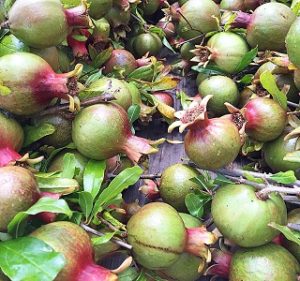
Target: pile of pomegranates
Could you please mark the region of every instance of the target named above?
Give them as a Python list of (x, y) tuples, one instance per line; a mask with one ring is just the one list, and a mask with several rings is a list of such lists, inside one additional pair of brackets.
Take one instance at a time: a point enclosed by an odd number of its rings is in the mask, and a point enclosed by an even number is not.
[(0, 0), (0, 281), (202, 281), (206, 280), (253, 281), (300, 281), (300, 126), (300, 1), (238, 0)]

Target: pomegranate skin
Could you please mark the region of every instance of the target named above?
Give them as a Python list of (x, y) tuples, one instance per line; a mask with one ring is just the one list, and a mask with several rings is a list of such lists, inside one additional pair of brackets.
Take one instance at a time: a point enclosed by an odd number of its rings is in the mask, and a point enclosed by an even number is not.
[(104, 16), (112, 7), (113, 3), (113, 0), (88, 0), (88, 2), (90, 5), (89, 9), (89, 13), (92, 18), (97, 20)]
[[(289, 59), (297, 68), (300, 68), (300, 57), (299, 46), (300, 40), (299, 42), (300, 26), (300, 20), (298, 17), (293, 24), (292, 24), (286, 37), (286, 47)], [(296, 70), (297, 72), (300, 70)]]
[(226, 119), (215, 118), (202, 121), (191, 126), (184, 139), (185, 150), (188, 156), (198, 167), (209, 170), (214, 169), (218, 169), (227, 165), (234, 161), (238, 154), (241, 146), (240, 136), (237, 127), (231, 121)]
[(263, 280), (282, 281), (293, 281), (297, 280), (297, 277), (300, 272), (300, 266), (296, 260), (287, 250), (280, 246), (272, 243), (260, 247), (248, 249), (240, 249), (234, 254), (231, 262), (230, 269), (229, 281), (259, 281)]
[(117, 276), (106, 269), (93, 263), (93, 252), (90, 239), (87, 233), (79, 226), (70, 222), (59, 221), (45, 225), (36, 230), (32, 233), (30, 235), (45, 242), (56, 251), (61, 253), (65, 256), (66, 263), (65, 267), (61, 270), (55, 279), (55, 281), (117, 281)]
[(25, 211), (35, 203), (39, 198), (39, 192), (37, 184), (33, 175), (30, 171), (21, 167), (13, 166), (8, 166), (0, 168), (0, 210), (1, 214), (0, 225), (0, 231), (6, 231), (8, 224), (18, 212)]
[(15, 120), (4, 114), (0, 112), (0, 136), (1, 134), (0, 143), (0, 167), (7, 165), (9, 162), (14, 161), (22, 157), (17, 153), (21, 148), (23, 144), (24, 137), (24, 133), (22, 127)]
[(65, 39), (68, 33), (68, 25), (61, 2), (58, 0), (45, 0), (41, 1), (31, 0), (17, 0), (10, 10), (9, 13), (9, 20), (10, 30), (14, 35), (20, 39), (26, 44), (32, 47), (39, 48), (45, 48), (58, 45)]
[[(0, 79), (5, 90), (0, 90), (0, 107), (17, 115), (31, 115), (39, 112), (45, 108), (51, 101), (55, 97), (65, 98), (68, 93), (73, 94), (69, 89), (70, 74), (56, 74), (45, 60), (36, 55), (28, 53), (13, 53), (15, 54), (6, 55), (0, 58)], [(18, 70), (18, 75), (15, 75), (16, 67)]]
[(148, 140), (141, 138), (132, 135), (127, 113), (123, 108), (112, 103), (106, 104), (99, 104), (88, 107), (80, 111), (73, 122), (72, 138), (79, 152), (89, 158), (97, 160), (102, 160), (110, 158), (120, 153), (125, 153), (134, 162), (138, 162), (142, 154), (147, 154), (155, 152), (157, 151), (151, 147)]
[(254, 98), (247, 103), (244, 108), (244, 116), (246, 120), (246, 132), (249, 136), (258, 141), (264, 142), (271, 141), (275, 139), (280, 136), (284, 129), (286, 124), (287, 116), (286, 111), (275, 101), (271, 99), (267, 98)]

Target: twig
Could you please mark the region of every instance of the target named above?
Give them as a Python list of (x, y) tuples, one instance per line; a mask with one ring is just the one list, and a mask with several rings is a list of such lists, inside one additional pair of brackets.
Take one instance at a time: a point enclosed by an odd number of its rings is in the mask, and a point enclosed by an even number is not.
[[(102, 95), (87, 99), (81, 102), (79, 106), (84, 107), (92, 105), (99, 103), (107, 102), (115, 99), (115, 97), (113, 95), (109, 94), (102, 94)], [(50, 115), (59, 113), (62, 111), (70, 109), (68, 104), (62, 104), (60, 105), (56, 105), (45, 110), (39, 113), (37, 116), (41, 116)]]
[(300, 105), (289, 101), (287, 101), (287, 105), (292, 106), (290, 107), (298, 108), (299, 106)]
[[(88, 232), (101, 237), (102, 236), (104, 236), (104, 234), (90, 227), (85, 224), (81, 223), (80, 226)], [(111, 241), (116, 244), (127, 249), (131, 250), (132, 248), (133, 247), (129, 244), (121, 240), (114, 238), (112, 238)]]
[(257, 197), (262, 198), (260, 199), (266, 200), (268, 197), (269, 193), (274, 192), (299, 195), (300, 193), (300, 189), (299, 187), (289, 188), (291, 187), (273, 186), (271, 185), (263, 189), (256, 193)]

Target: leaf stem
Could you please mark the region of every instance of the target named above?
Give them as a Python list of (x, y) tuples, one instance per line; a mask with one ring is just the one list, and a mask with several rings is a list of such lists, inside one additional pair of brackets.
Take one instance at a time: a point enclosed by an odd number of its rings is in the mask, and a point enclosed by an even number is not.
[[(104, 235), (103, 233), (96, 230), (83, 223), (81, 223), (80, 226), (85, 230), (88, 232), (101, 237), (101, 236), (105, 236)], [(111, 241), (116, 244), (127, 249), (131, 250), (132, 248), (133, 247), (129, 244), (123, 241), (116, 238), (112, 238)]]

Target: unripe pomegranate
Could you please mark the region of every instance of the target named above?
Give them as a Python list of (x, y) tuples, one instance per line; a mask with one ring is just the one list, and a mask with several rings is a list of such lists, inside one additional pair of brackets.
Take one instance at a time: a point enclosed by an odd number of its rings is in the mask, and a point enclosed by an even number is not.
[(8, 166), (0, 168), (0, 211), (2, 215), (0, 221), (0, 231), (6, 231), (9, 223), (14, 217), (18, 212), (25, 211), (29, 208), (38, 200), (40, 196), (38, 187), (34, 177), (32, 173), (27, 169), (15, 166)]
[(131, 17), (130, 10), (124, 10), (120, 7), (116, 6), (113, 6), (105, 15), (105, 17), (108, 21), (113, 29), (116, 29), (124, 27), (128, 25)]
[[(77, 84), (75, 76), (80, 72), (80, 68), (75, 68), (75, 70), (71, 72), (62, 74), (56, 74), (45, 60), (36, 55), (28, 53), (14, 53), (0, 58), (0, 79), (1, 83), (0, 94), (0, 107), (17, 115), (31, 115), (40, 111), (47, 107), (53, 98), (57, 97), (62, 98), (67, 98), (67, 94), (74, 95), (77, 91)], [(18, 75), (15, 75), (16, 67), (18, 70)]]
[(101, 18), (101, 19), (94, 21), (93, 37), (94, 41), (95, 44), (100, 43), (104, 43), (108, 42), (110, 33), (110, 25), (106, 18)]
[[(300, 261), (300, 246), (294, 242), (291, 241), (286, 238), (284, 238), (283, 246), (291, 253), (293, 254), (298, 261), (299, 263)], [(295, 224), (300, 224), (300, 209), (298, 208), (293, 210), (288, 213), (288, 223)]]
[(154, 56), (158, 54), (162, 47), (162, 43), (161, 40), (157, 34), (153, 33), (142, 33), (135, 37), (134, 41), (133, 42), (133, 47), (134, 53), (137, 57), (141, 57), (143, 56), (147, 53), (149, 53), (149, 56)]
[(175, 164), (167, 168), (163, 171), (161, 179), (159, 188), (161, 197), (162, 197), (163, 201), (169, 204), (179, 211), (183, 211), (186, 210), (185, 199), (186, 195), (192, 192), (196, 189), (198, 189), (198, 185), (190, 180), (199, 175), (198, 171), (186, 165), (178, 163), (180, 164)]
[[(296, 16), (291, 9), (287, 6), (281, 3), (271, 2), (262, 5), (255, 9), (254, 14), (249, 14), (241, 12), (238, 13), (236, 18), (232, 25), (234, 27), (238, 27), (247, 28), (247, 33), (246, 37), (249, 44), (252, 48), (258, 47), (259, 50), (267, 50), (280, 51), (285, 49), (285, 38), (292, 24), (295, 20)], [(288, 36), (287, 41), (288, 43)]]
[(300, 55), (299, 50), (297, 47), (300, 41), (299, 42), (300, 26), (300, 18), (297, 18), (291, 26), (287, 34), (285, 39), (287, 52), (289, 59), (297, 68), (300, 68)]
[(48, 47), (50, 48), (42, 49), (37, 49), (31, 48), (31, 52), (39, 56), (45, 60), (52, 68), (54, 71), (58, 71), (60, 69), (59, 56), (59, 52), (57, 48), (58, 47)]
[(238, 88), (235, 82), (230, 78), (225, 76), (221, 76), (213, 76), (206, 79), (199, 85), (198, 89), (201, 96), (204, 97), (208, 95), (214, 96), (209, 100), (208, 105), (208, 110), (213, 112), (217, 116), (225, 115), (228, 111), (224, 103), (228, 102), (233, 105), (237, 105), (239, 100), (239, 93)]
[(142, 0), (142, 3), (139, 5), (141, 9), (142, 9), (145, 16), (150, 16), (154, 14), (158, 9), (160, 7), (161, 1), (159, 0)]
[(218, 189), (212, 201), (212, 215), (216, 226), (224, 236), (236, 244), (243, 247), (254, 247), (263, 245), (269, 242), (279, 234), (280, 232), (268, 226), (269, 223), (274, 222), (282, 225), (286, 224), (287, 218), (287, 212), (285, 204), (281, 196), (273, 192), (268, 195), (268, 199), (259, 199), (253, 186), (242, 184), (230, 184)]
[(90, 3), (89, 10), (89, 14), (92, 18), (97, 20), (104, 16), (112, 7), (113, 3), (113, 0), (88, 0), (89, 5)]
[(1, 134), (0, 143), (0, 167), (4, 166), (14, 161), (18, 160), (22, 156), (18, 152), (21, 148), (23, 144), (24, 137), (24, 133), (22, 128), (17, 121), (13, 119), (7, 114), (0, 112), (0, 136)]
[(59, 0), (17, 0), (9, 11), (8, 18), (8, 22), (11, 33), (28, 45), (35, 48), (46, 48), (58, 45), (64, 41), (74, 26), (78, 26), (88, 28), (89, 26), (89, 19), (86, 13), (86, 7), (83, 5), (73, 8), (65, 10)]
[(56, 277), (55, 281), (99, 281), (114, 281), (118, 280), (117, 276), (107, 269), (97, 265), (93, 261), (93, 251), (90, 239), (87, 233), (79, 226), (73, 223), (64, 221), (59, 221), (42, 226), (29, 235), (43, 241), (55, 250), (55, 251), (63, 254), (65, 258), (66, 264)]
[(112, 103), (105, 104), (99, 104), (88, 107), (80, 111), (73, 122), (73, 129), (72, 134), (73, 140), (79, 152), (89, 158), (97, 160), (102, 160), (110, 158), (120, 153), (125, 153), (134, 162), (138, 162), (142, 154), (147, 154), (155, 152), (157, 151), (149, 145), (149, 141), (132, 135), (131, 128), (126, 111), (121, 107)]
[(218, 19), (220, 19), (220, 14), (219, 7), (211, 0), (204, 0), (200, 1), (196, 0), (190, 0), (185, 2), (177, 12), (176, 17), (179, 17), (179, 21), (177, 27), (177, 31), (180, 37), (184, 39), (190, 39), (200, 35), (205, 34), (209, 32), (218, 30)]
[(280, 246), (272, 243), (266, 245), (249, 249), (243, 249), (239, 250), (233, 255), (230, 266), (230, 270), (229, 281), (251, 281), (258, 280), (287, 281), (296, 281), (300, 272), (300, 267), (297, 261), (287, 250)]
[(129, 243), (133, 246), (133, 252), (137, 262), (147, 268), (156, 270), (166, 268), (178, 260), (184, 249), (186, 241), (185, 227), (181, 218), (174, 208), (167, 204), (158, 202), (153, 203), (149, 203), (139, 210), (136, 214), (132, 216), (127, 225)]

